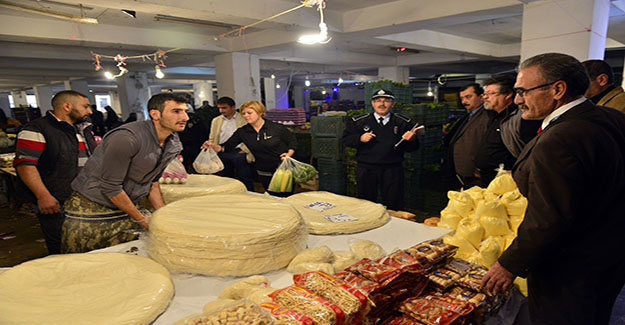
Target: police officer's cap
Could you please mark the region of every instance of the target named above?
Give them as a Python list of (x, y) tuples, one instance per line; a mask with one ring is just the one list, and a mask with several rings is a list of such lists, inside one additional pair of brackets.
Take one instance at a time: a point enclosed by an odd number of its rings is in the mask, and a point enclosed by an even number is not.
[(395, 98), (392, 92), (387, 90), (381, 89), (379, 89), (379, 90), (375, 92), (371, 98), (373, 100), (379, 97), (389, 98), (393, 100), (395, 99)]

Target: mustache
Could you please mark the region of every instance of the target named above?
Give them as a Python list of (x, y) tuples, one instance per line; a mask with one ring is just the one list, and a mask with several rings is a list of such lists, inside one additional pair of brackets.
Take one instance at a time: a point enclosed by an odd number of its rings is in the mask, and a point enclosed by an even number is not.
[(526, 105), (524, 104), (520, 104), (518, 105), (517, 105), (519, 109), (528, 109), (530, 108)]

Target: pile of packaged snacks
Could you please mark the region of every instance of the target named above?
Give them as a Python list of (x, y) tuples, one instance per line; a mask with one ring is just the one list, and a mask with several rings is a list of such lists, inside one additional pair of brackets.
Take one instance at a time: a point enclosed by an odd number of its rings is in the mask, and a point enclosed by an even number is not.
[(345, 323), (345, 313), (339, 306), (317, 295), (306, 289), (293, 285), (273, 292), (269, 295), (275, 303), (282, 305), (288, 308), (304, 314), (312, 319), (319, 325), (340, 325)]

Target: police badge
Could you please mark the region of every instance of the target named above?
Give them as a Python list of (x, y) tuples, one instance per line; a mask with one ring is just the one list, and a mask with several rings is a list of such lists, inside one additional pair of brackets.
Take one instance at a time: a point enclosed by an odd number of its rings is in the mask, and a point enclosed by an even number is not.
[(366, 133), (367, 132), (371, 130), (369, 125), (365, 124), (363, 127), (363, 129)]
[(398, 133), (398, 126), (394, 126), (394, 134), (397, 135)]

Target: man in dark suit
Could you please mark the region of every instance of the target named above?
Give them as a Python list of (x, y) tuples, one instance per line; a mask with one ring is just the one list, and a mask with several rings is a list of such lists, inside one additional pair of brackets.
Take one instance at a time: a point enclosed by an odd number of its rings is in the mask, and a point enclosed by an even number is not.
[(549, 53), (532, 57), (521, 64), (515, 87), (515, 101), (521, 109), (523, 119), (544, 119), (539, 134), (525, 146), (513, 168), (513, 175), (522, 194), (528, 198), (528, 206), (525, 218), (518, 230), (518, 236), (484, 277), (483, 284), (488, 290), (499, 291), (508, 288), (516, 276), (528, 277), (530, 316), (533, 324), (608, 324), (613, 304), (625, 281), (625, 255), (622, 250), (622, 232), (625, 227), (625, 114), (609, 108), (597, 106), (582, 96), (589, 85), (589, 78), (582, 64), (574, 58), (563, 54)]
[(457, 180), (449, 189), (456, 189), (460, 186), (467, 188), (480, 184), (480, 180), (475, 175), (476, 166), (475, 161), (476, 155), (488, 127), (489, 117), (486, 111), (483, 107), (481, 98), (483, 91), (479, 84), (475, 83), (463, 87), (460, 91), (460, 96), (462, 104), (467, 110), (468, 114), (461, 118), (445, 138), (446, 145), (448, 149), (447, 161), (444, 163), (450, 170), (452, 178)]

